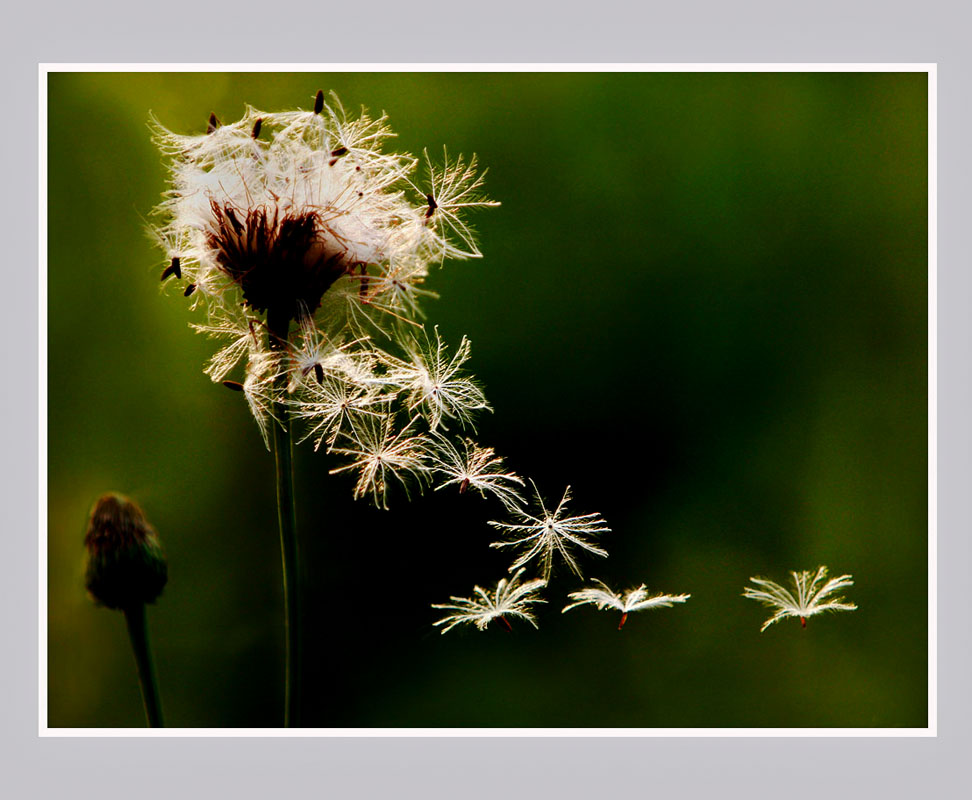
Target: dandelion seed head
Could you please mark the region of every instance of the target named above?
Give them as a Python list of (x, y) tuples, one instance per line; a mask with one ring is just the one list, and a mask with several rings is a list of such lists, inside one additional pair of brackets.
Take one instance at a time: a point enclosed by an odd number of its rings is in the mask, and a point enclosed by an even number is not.
[[(428, 190), (441, 200), (435, 221), (427, 218), (427, 196), (415, 197), (417, 158), (386, 148), (393, 135), (384, 117), (348, 113), (334, 95), (316, 94), (312, 109), (274, 112), (247, 107), (241, 119), (223, 122), (212, 113), (201, 134), (185, 135), (172, 132), (153, 119), (154, 138), (167, 160), (169, 186), (155, 213), (160, 220), (150, 231), (165, 254), (162, 285), (206, 316), (193, 327), (219, 343), (204, 372), (216, 383), (239, 384), (265, 440), (279, 405), (306, 427), (297, 434), (351, 457), (364, 474), (355, 494), (371, 494), (384, 506), (388, 476), (425, 473), (421, 462), (430, 446), (411, 421), (405, 439), (393, 438), (395, 414), (423, 415), (431, 432), (444, 427), (446, 418), (470, 425), (471, 414), (487, 405), (471, 377), (456, 374), (470, 352), (467, 339), (450, 359), (436, 331), (437, 350), (420, 336), (421, 302), (436, 295), (423, 287), (432, 263), (480, 255), (461, 217), (470, 209), (493, 205), (481, 195), (482, 178), (473, 160), (446, 160), (441, 168), (428, 162)], [(382, 336), (380, 348), (371, 336)]]
[[(296, 318), (299, 303), (314, 312), (332, 283), (364, 267), (383, 280), (390, 278), (400, 297), (383, 290), (384, 301), (414, 313), (414, 303), (407, 288), (422, 281), (428, 261), (480, 255), (460, 214), (474, 207), (492, 205), (479, 195), (482, 179), (472, 162), (446, 163), (440, 170), (430, 165), (431, 190), (441, 195), (437, 213), (443, 224), (428, 225), (425, 203), (413, 203), (406, 194), (416, 162), (411, 156), (382, 152), (383, 142), (391, 136), (384, 117), (374, 121), (367, 114), (351, 119), (334, 98), (334, 107), (325, 104), (320, 112), (264, 112), (250, 107), (238, 122), (213, 126), (204, 135), (177, 135), (155, 122), (156, 141), (170, 158), (170, 190), (157, 211), (167, 221), (155, 230), (170, 257), (179, 257), (189, 277), (211, 295), (235, 285), (253, 310)], [(450, 236), (456, 237), (462, 245), (451, 245)]]

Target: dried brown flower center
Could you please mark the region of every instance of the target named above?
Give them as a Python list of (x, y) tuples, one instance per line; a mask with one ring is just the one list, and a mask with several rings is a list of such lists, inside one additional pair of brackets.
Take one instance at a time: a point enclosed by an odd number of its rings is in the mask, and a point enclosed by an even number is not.
[(323, 294), (335, 281), (352, 268), (347, 249), (340, 247), (335, 237), (323, 235), (323, 225), (319, 214), (314, 210), (283, 214), (275, 207), (258, 207), (242, 211), (228, 203), (221, 205), (213, 200), (211, 204), (213, 221), (206, 240), (214, 252), (217, 266), (240, 286), (246, 304), (257, 311), (266, 312), (279, 320), (296, 318), (301, 305), (311, 314), (319, 307)]

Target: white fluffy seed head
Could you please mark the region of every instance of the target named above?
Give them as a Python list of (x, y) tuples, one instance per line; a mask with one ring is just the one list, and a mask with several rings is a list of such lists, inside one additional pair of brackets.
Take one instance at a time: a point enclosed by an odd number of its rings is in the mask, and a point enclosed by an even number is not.
[[(212, 114), (204, 134), (180, 135), (153, 121), (154, 136), (167, 161), (170, 186), (156, 212), (162, 221), (150, 231), (166, 255), (163, 283), (207, 315), (193, 327), (219, 342), (205, 370), (213, 381), (242, 390), (266, 442), (270, 424), (286, 409), (299, 435), (351, 456), (366, 474), (355, 491), (384, 506), (389, 477), (426, 476), (421, 459), (428, 449), (427, 434), (454, 419), (469, 427), (474, 412), (488, 407), (472, 377), (456, 374), (470, 351), (465, 338), (450, 358), (437, 331), (433, 348), (421, 325), (423, 300), (436, 295), (423, 286), (431, 268), (446, 257), (463, 259), (480, 255), (462, 215), (473, 207), (496, 205), (483, 197), (474, 159), (427, 163), (425, 177), (415, 177), (419, 159), (386, 149), (392, 134), (384, 116), (349, 115), (333, 95), (329, 104), (320, 93), (312, 110), (265, 112), (249, 106), (238, 121), (223, 124)], [(410, 446), (383, 453), (374, 449), (382, 442)], [(397, 419), (408, 419), (408, 435), (398, 440)]]
[[(476, 173), (475, 159), (429, 167), (426, 184), (418, 185), (409, 177), (419, 162), (409, 155), (383, 152), (383, 144), (392, 136), (384, 117), (373, 119), (364, 113), (351, 119), (334, 97), (331, 105), (323, 104), (320, 110), (270, 113), (248, 107), (240, 120), (226, 125), (212, 119), (207, 133), (189, 136), (177, 134), (154, 122), (155, 140), (170, 159), (170, 190), (157, 211), (165, 220), (154, 232), (170, 258), (179, 257), (184, 278), (212, 303), (235, 286), (243, 289), (249, 307), (261, 310), (267, 290), (250, 285), (255, 262), (273, 248), (273, 237), (282, 237), (287, 221), (309, 219), (307, 235), (300, 238), (296, 260), (309, 269), (326, 265), (326, 287), (347, 276), (360, 286), (361, 301), (409, 318), (417, 312), (415, 287), (425, 279), (430, 262), (480, 255), (462, 215), (471, 208), (495, 205), (481, 196), (482, 176)], [(314, 313), (323, 293), (316, 284), (301, 298)], [(437, 196), (440, 204), (432, 211), (428, 199)], [(270, 221), (258, 230), (256, 219)]]

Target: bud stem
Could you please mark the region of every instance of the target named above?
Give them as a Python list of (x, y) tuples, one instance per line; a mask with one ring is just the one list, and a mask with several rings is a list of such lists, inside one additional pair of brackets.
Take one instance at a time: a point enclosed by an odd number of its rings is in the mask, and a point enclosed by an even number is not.
[(147, 627), (146, 608), (144, 602), (123, 608), (131, 644), (135, 658), (144, 707), (149, 727), (156, 728), (164, 727), (159, 690), (151, 649)]
[[(282, 561), (286, 635), (286, 670), (284, 727), (300, 727), (302, 646), (301, 642), (299, 569), (292, 455), (292, 442), (288, 410), (284, 404), (277, 404), (275, 413), (280, 423), (273, 425), (277, 499)], [(277, 318), (269, 312), (267, 318), (271, 350), (283, 348), (287, 341), (290, 320)]]

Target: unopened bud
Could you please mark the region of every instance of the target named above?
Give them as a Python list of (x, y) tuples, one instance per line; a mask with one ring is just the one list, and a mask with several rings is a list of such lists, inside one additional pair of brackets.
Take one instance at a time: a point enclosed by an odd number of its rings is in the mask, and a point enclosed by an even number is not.
[(87, 557), (85, 584), (90, 595), (98, 604), (114, 609), (123, 609), (143, 603), (152, 603), (160, 595), (167, 580), (167, 563), (156, 533), (136, 504), (120, 494), (109, 493), (98, 500), (91, 513), (85, 538)]

